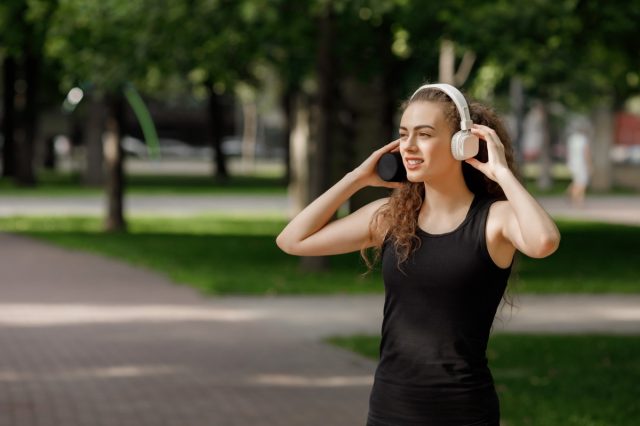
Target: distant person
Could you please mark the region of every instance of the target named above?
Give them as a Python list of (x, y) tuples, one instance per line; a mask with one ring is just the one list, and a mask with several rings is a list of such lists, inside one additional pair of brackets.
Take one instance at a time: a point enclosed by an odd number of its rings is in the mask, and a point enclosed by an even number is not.
[(523, 121), (522, 146), (524, 162), (531, 162), (539, 159), (544, 141), (545, 135), (545, 113), (542, 102), (536, 101), (526, 115)]
[[(400, 124), (399, 139), (381, 147), (293, 218), (276, 239), (278, 246), (287, 253), (302, 256), (334, 255), (360, 250), (371, 268), (364, 249), (374, 247), (377, 259), (381, 257), (385, 296), (380, 357), (369, 399), (367, 426), (408, 425), (469, 425), (500, 426), (499, 400), (486, 356), (486, 349), (493, 320), (506, 288), (516, 250), (536, 259), (551, 255), (559, 246), (560, 234), (552, 219), (515, 177), (513, 152), (509, 138), (497, 115), (489, 108), (477, 103), (468, 106), (464, 97), (455, 87), (443, 84), (421, 86), (405, 104)], [(391, 196), (376, 200), (345, 217), (330, 221), (337, 209), (355, 193), (369, 185), (394, 188)], [(376, 174), (376, 166), (383, 154), (399, 151), (407, 180), (402, 182), (386, 182)], [(462, 128), (462, 147), (451, 139)]]
[(568, 187), (567, 191), (571, 204), (575, 207), (580, 208), (584, 207), (585, 196), (592, 171), (592, 159), (589, 138), (589, 128), (587, 122), (579, 122), (570, 134), (567, 140), (567, 165), (571, 174), (571, 182)]

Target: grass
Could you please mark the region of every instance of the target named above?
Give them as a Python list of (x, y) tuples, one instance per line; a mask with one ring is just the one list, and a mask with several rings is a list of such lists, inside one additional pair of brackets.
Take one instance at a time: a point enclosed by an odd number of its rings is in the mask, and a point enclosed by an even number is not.
[(233, 217), (204, 216), (186, 219), (172, 218), (134, 218), (130, 220), (130, 232), (111, 234), (100, 232), (101, 222), (95, 218), (24, 218), (0, 219), (0, 229), (20, 232), (73, 249), (94, 252), (123, 260), (168, 274), (176, 282), (189, 284), (209, 294), (275, 294), (364, 293), (379, 290), (379, 282), (372, 276), (360, 279), (359, 274), (365, 270), (356, 255), (335, 256), (330, 259), (331, 271), (310, 273), (300, 270), (298, 258), (286, 255), (275, 244), (275, 235), (285, 226), (281, 218), (267, 218), (259, 220), (249, 217)]
[[(213, 177), (205, 176), (146, 175), (131, 175), (126, 176), (125, 194), (165, 195), (164, 194), (176, 195), (239, 194), (286, 194), (286, 186), (282, 184), (281, 178), (270, 176), (234, 176), (226, 182), (216, 182)], [(83, 185), (81, 176), (77, 174), (41, 172), (38, 177), (38, 186), (30, 188), (17, 186), (11, 179), (0, 179), (0, 195), (23, 196), (101, 196), (105, 193), (102, 187), (90, 187)]]
[[(164, 273), (177, 282), (191, 285), (209, 294), (310, 294), (383, 292), (382, 280), (378, 269), (366, 277), (360, 277), (367, 270), (358, 252), (329, 258), (331, 269), (325, 272), (306, 272), (300, 269), (300, 258), (283, 254), (275, 244), (275, 237), (285, 225), (284, 219), (276, 217), (258, 219), (250, 216), (198, 216), (186, 218), (134, 217), (129, 219), (129, 233), (101, 233), (101, 220), (97, 218), (77, 217), (35, 217), (0, 218), (0, 231), (19, 232), (76, 250), (88, 251), (109, 256)], [(640, 227), (581, 222), (559, 221), (563, 241), (559, 250), (547, 259), (532, 259), (521, 256), (512, 277), (515, 291), (525, 293), (640, 293), (640, 251), (636, 248), (640, 237)]]
[(551, 256), (544, 259), (532, 259), (522, 256), (516, 273), (520, 278), (515, 284), (522, 292), (543, 293), (581, 292), (598, 293), (614, 292), (629, 293), (640, 292), (640, 251), (637, 246), (640, 241), (640, 227), (589, 222), (557, 221), (562, 237), (560, 248)]
[[(487, 356), (500, 400), (503, 426), (635, 426), (640, 416), (640, 336), (567, 335), (496, 334), (491, 336), (487, 350)], [(379, 337), (365, 336), (328, 338), (331, 343), (377, 360), (380, 341)]]

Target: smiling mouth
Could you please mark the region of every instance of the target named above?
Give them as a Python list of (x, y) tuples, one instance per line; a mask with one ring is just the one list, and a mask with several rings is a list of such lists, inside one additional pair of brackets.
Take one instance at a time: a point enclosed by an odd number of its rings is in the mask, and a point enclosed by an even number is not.
[(423, 163), (423, 160), (415, 160), (411, 159), (413, 160), (408, 160), (406, 161), (408, 165), (415, 165)]

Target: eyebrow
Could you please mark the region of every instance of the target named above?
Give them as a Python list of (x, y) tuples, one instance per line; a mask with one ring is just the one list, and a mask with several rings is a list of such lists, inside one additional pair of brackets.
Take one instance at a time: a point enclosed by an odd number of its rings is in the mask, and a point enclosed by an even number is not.
[[(433, 129), (431, 130), (436, 130), (435, 127), (431, 126), (432, 125), (422, 124), (424, 125), (419, 125), (414, 127), (414, 130), (419, 130), (417, 129), (425, 128), (427, 127)], [(407, 130), (405, 127), (401, 126), (398, 128), (401, 130)]]

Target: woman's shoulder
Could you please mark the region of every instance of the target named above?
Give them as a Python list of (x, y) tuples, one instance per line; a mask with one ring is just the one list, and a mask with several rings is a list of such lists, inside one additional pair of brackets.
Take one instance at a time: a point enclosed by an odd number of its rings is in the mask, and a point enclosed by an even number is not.
[(486, 206), (489, 211), (488, 214), (493, 220), (498, 219), (503, 219), (509, 212), (512, 208), (508, 200), (502, 197), (492, 196), (487, 196), (484, 201)]

